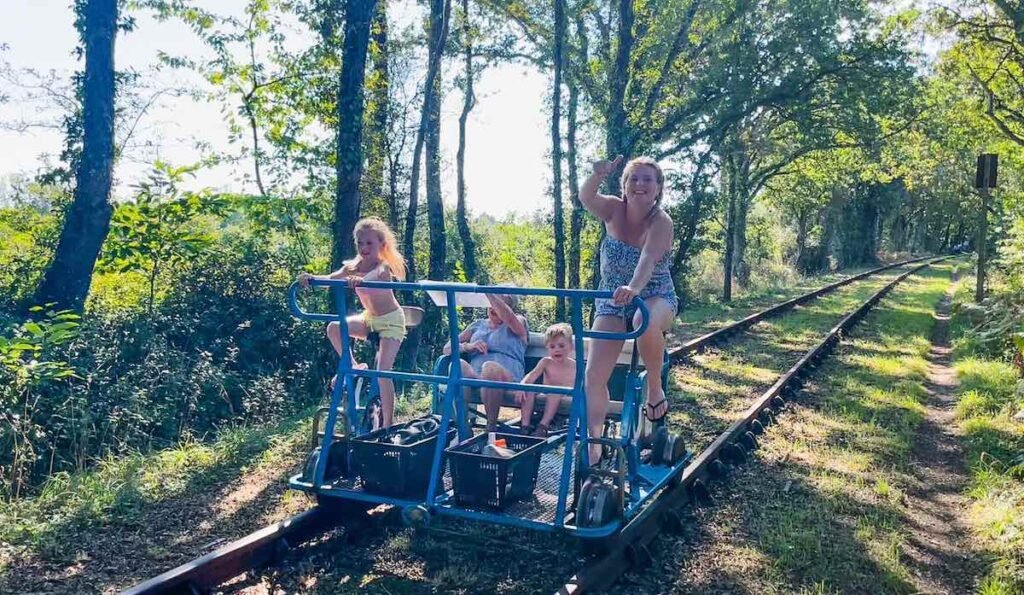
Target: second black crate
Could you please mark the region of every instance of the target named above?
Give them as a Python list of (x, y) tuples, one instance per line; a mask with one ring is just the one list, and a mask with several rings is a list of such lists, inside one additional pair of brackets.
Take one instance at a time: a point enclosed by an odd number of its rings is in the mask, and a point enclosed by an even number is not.
[(500, 509), (514, 501), (530, 497), (536, 485), (541, 456), (545, 449), (546, 439), (514, 434), (496, 433), (496, 439), (505, 439), (506, 447), (516, 453), (510, 457), (506, 458), (485, 455), (480, 452), (488, 438), (486, 432), (447, 450), (450, 470), (452, 475), (455, 500), (460, 505)]

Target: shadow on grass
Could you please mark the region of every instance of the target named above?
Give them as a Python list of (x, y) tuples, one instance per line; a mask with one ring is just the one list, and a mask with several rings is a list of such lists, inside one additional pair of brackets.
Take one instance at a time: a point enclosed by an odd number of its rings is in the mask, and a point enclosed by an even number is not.
[[(682, 536), (660, 535), (651, 546), (656, 553), (652, 569), (630, 574), (613, 590), (617, 593), (738, 593), (913, 593), (913, 587), (901, 576), (876, 560), (877, 555), (866, 545), (873, 526), (894, 523), (900, 513), (895, 505), (868, 503), (844, 493), (824, 493), (806, 480), (805, 470), (786, 464), (741, 468), (733, 473), (729, 491), (715, 490), (716, 503), (712, 508), (698, 511)], [(835, 522), (839, 517), (850, 518), (850, 522)], [(856, 519), (871, 519), (859, 524)]]
[(524, 593), (553, 592), (567, 578), (570, 571), (582, 563), (579, 546), (567, 536), (470, 523), (444, 518), (434, 522), (443, 532), (393, 527), (360, 531), (343, 529), (289, 557), (281, 568), (267, 572), (245, 582), (244, 587), (259, 583), (272, 592), (345, 593)]
[[(841, 349), (842, 364), (833, 359), (817, 370), (809, 387), (817, 399), (808, 411), (798, 406), (795, 419), (790, 415), (765, 440), (770, 453), (758, 455), (759, 463), (738, 470), (729, 489), (717, 489), (718, 505), (697, 515), (707, 517), (690, 537), (660, 537), (656, 546), (665, 553), (654, 562), (676, 580), (654, 588), (640, 587), (630, 592), (803, 593), (831, 592), (856, 593), (913, 593), (916, 589), (900, 559), (907, 537), (899, 528), (912, 521), (900, 501), (901, 491), (884, 481), (891, 473), (874, 474), (874, 469), (888, 469), (901, 464), (923, 419), (920, 404), (927, 395), (919, 385), (924, 380), (920, 368), (891, 362), (879, 364), (871, 358), (916, 358), (924, 356), (916, 343), (929, 336), (933, 320), (929, 308), (945, 289), (934, 282), (948, 278), (948, 270), (939, 270), (906, 281), (853, 332)], [(944, 554), (932, 545), (913, 542), (917, 548), (939, 558)], [(806, 448), (821, 449), (807, 459), (789, 454)], [(865, 327), (885, 330), (864, 333)]]
[[(280, 505), (280, 498), (271, 497), (283, 490), (282, 481), (271, 479), (263, 486), (247, 484), (241, 479), (252, 471), (249, 467), (276, 448), (275, 437), (292, 435), (308, 422), (308, 416), (298, 415), (281, 426), (246, 432), (222, 459), (207, 467), (191, 472), (180, 486), (174, 486), (172, 495), (146, 494), (139, 474), (147, 471), (146, 461), (120, 486), (110, 508), (97, 510), (83, 506), (47, 523), (30, 542), (18, 544), (23, 549), (22, 560), (32, 562), (13, 566), (0, 577), (0, 591), (4, 585), (32, 585), (39, 581), (50, 582), (55, 574), (63, 575), (60, 585), (49, 592), (79, 592), (99, 588), (126, 587), (193, 558), (210, 549), (211, 543), (238, 538), (264, 524), (262, 520)], [(239, 490), (248, 492), (240, 497), (245, 503), (234, 507), (226, 501)]]

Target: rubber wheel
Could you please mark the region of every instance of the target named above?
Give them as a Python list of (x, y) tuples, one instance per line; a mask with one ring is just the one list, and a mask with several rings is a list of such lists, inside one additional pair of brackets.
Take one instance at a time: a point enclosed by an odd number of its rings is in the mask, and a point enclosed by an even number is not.
[(673, 466), (682, 461), (686, 454), (686, 446), (685, 441), (681, 435), (673, 434), (671, 440), (671, 444), (669, 449), (670, 455), (670, 464)]
[(668, 429), (662, 426), (655, 431), (651, 454), (651, 464), (655, 465), (659, 465), (663, 464), (664, 460), (663, 456), (669, 439)]
[(321, 448), (318, 446), (309, 453), (304, 463), (301, 478), (304, 482), (312, 482), (315, 472), (315, 468), (319, 458)]
[(590, 518), (593, 513), (595, 496), (595, 492), (600, 484), (598, 481), (587, 481), (581, 491), (579, 508), (577, 510), (577, 515), (580, 519), (577, 524), (582, 527), (588, 527), (592, 526)]
[(617, 516), (615, 490), (614, 486), (604, 482), (595, 483), (589, 493), (589, 497), (587, 501), (587, 510), (584, 518), (586, 523), (585, 527), (600, 527), (610, 522)]

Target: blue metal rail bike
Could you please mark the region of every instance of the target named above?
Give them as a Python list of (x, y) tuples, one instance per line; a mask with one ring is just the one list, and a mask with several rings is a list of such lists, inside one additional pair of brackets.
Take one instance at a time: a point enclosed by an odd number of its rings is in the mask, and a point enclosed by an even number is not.
[[(437, 282), (364, 282), (360, 287), (412, 291), (429, 291), (433, 297), (444, 294), (452, 356), (440, 357), (432, 374), (352, 368), (351, 340), (346, 329), (345, 280), (312, 280), (310, 286), (333, 287), (337, 314), (306, 312), (298, 304), (299, 285), (293, 284), (289, 290), (289, 308), (298, 319), (340, 323), (342, 348), (335, 384), (321, 437), (314, 423), (314, 440), (320, 444), (308, 457), (304, 472), (290, 478), (290, 487), (315, 494), (321, 505), (353, 500), (371, 505), (388, 504), (400, 507), (406, 521), (427, 523), (434, 514), (547, 531), (562, 530), (588, 540), (609, 537), (638, 516), (663, 488), (678, 481), (690, 457), (680, 436), (670, 435), (664, 425), (652, 429), (642, 416), (647, 372), (639, 367), (634, 340), (646, 330), (650, 319), (645, 303), (637, 297), (633, 302), (642, 315), (641, 327), (622, 333), (588, 330), (583, 327), (583, 300), (611, 297), (611, 291), (485, 286)], [(463, 378), (460, 365), (449, 365), (460, 358), (457, 295), (470, 293), (560, 297), (568, 300), (578, 364), (573, 387)], [(539, 441), (539, 459), (528, 497), (502, 508), (463, 505), (455, 492), (448, 463), (453, 456), (448, 444), (464, 444), (473, 437), (462, 387), (477, 389), (485, 387), (571, 397), (565, 429)], [(424, 489), (371, 489), (366, 473), (385, 468), (395, 462), (396, 452), (383, 453), (372, 465), (354, 466), (357, 450), (374, 442), (385, 429), (375, 431), (357, 421), (367, 406), (367, 391), (357, 389), (357, 380), (382, 378), (433, 385), (432, 419), (437, 423), (437, 439), (426, 443), (431, 447), (404, 467), (394, 467), (393, 481), (403, 482), (411, 475), (422, 474)], [(584, 385), (585, 340), (625, 340), (609, 386), (612, 401), (603, 437), (588, 437)], [(597, 442), (610, 455), (602, 465), (591, 467), (587, 448), (575, 447)], [(527, 366), (538, 354), (536, 334), (531, 335)], [(667, 354), (662, 377), (667, 377)]]

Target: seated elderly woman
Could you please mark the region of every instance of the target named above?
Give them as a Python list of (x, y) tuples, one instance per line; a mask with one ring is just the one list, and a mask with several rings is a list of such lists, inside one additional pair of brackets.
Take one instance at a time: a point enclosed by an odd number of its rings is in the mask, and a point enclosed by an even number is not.
[[(525, 317), (515, 312), (516, 301), (515, 296), (486, 294), (489, 305), (486, 318), (474, 321), (459, 334), (460, 351), (468, 356), (468, 361), (462, 360), (462, 377), (509, 382), (519, 382), (524, 376), (528, 331)], [(502, 400), (503, 389), (481, 388), (481, 399), (484, 405), (487, 431), (495, 431)], [(450, 345), (446, 344), (443, 352), (450, 355)], [(470, 389), (464, 390), (468, 397)]]

